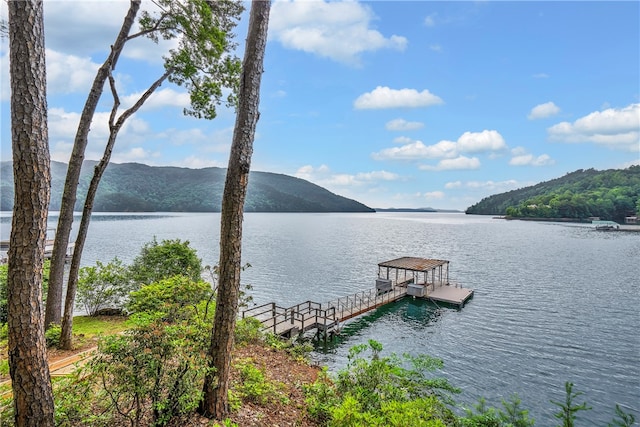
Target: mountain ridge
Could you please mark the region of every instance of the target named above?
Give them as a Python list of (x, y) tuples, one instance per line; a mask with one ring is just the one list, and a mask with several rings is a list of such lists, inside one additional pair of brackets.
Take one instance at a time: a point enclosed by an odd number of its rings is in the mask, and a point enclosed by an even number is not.
[[(220, 212), (226, 174), (226, 168), (213, 167), (194, 169), (169, 166), (151, 166), (139, 163), (110, 163), (104, 173), (94, 203), (94, 212)], [(286, 175), (267, 172), (251, 171), (245, 205), (245, 212), (375, 212), (373, 209), (357, 201), (335, 194), (324, 188), (302, 179)], [(8, 211), (13, 209), (13, 177), (11, 161), (0, 162), (0, 210)], [(66, 163), (51, 161), (52, 189), (50, 211), (59, 210), (67, 167)], [(82, 210), (87, 189), (97, 161), (85, 161), (82, 168), (75, 210)]]

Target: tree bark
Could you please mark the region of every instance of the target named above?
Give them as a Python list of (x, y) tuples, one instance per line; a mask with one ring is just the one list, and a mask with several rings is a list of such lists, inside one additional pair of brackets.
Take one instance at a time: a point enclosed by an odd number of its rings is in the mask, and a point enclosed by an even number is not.
[(255, 131), (259, 116), (259, 94), (267, 36), (270, 7), (270, 1), (254, 0), (251, 7), (248, 34), (245, 49), (239, 96), (239, 103), (222, 202), (220, 244), (219, 281), (216, 309), (212, 331), (209, 353), (211, 372), (206, 376), (203, 390), (204, 396), (199, 411), (205, 416), (221, 420), (229, 414), (228, 395), (230, 364), (238, 306), (240, 282), (243, 209), (246, 196)]
[(110, 134), (101, 161), (94, 167), (94, 174), (90, 183), (87, 193), (71, 263), (65, 300), (65, 306), (61, 329), (60, 348), (67, 350), (72, 349), (72, 335), (73, 315), (81, 258), (90, 222), (93, 205), (99, 184), (103, 174), (107, 167), (119, 132), (127, 119), (131, 117), (161, 85), (169, 75), (171, 71), (167, 71), (153, 83), (134, 105), (121, 114), (116, 121), (117, 112), (120, 102), (115, 83), (111, 73), (109, 77), (110, 85), (114, 100), (109, 121)]
[(65, 259), (73, 222), (74, 207), (77, 199), (77, 189), (92, 119), (103, 91), (105, 83), (111, 71), (115, 66), (133, 25), (142, 0), (131, 0), (129, 9), (109, 56), (98, 70), (81, 115), (69, 163), (62, 197), (51, 262), (45, 318), (45, 328), (53, 324), (60, 324), (62, 313), (62, 291), (64, 276)]
[(9, 364), (14, 400), (15, 426), (54, 426), (54, 406), (45, 344), (41, 289), (51, 180), (48, 141), (43, 6), (42, 0), (8, 1), (10, 52), (11, 119), (13, 162), (15, 193), (8, 257), (8, 322)]

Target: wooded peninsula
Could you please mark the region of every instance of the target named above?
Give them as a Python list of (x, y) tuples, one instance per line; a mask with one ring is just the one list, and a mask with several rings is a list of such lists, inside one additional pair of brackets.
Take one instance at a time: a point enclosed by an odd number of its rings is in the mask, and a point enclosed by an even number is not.
[(593, 169), (579, 170), (569, 173), (562, 177), (527, 187), (487, 197), (467, 209), (466, 214), (497, 215), (504, 215), (515, 218), (562, 218), (583, 221), (593, 217), (598, 217), (603, 220), (610, 220), (623, 223), (628, 216), (636, 215), (640, 210), (640, 166), (632, 166), (626, 169), (613, 169), (598, 171)]

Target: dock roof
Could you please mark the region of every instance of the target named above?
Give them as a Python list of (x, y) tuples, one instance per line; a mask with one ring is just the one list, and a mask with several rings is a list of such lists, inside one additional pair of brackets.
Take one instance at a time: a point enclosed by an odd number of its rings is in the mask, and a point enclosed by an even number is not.
[(379, 263), (379, 267), (383, 267), (401, 269), (413, 271), (429, 271), (449, 263), (447, 260), (429, 259), (416, 257), (402, 257), (400, 258)]

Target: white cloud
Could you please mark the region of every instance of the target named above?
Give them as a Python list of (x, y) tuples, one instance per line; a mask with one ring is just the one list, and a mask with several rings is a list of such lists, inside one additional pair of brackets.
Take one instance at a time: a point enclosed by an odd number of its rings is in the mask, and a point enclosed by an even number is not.
[(312, 182), (329, 189), (339, 187), (369, 186), (374, 185), (380, 182), (391, 181), (395, 181), (400, 179), (399, 175), (394, 173), (382, 170), (380, 171), (362, 172), (355, 174), (336, 173), (332, 172), (328, 166), (323, 164), (317, 167), (310, 165), (306, 165), (299, 168), (293, 176)]
[(515, 180), (497, 181), (487, 180), (489, 181), (469, 181), (463, 184), (462, 183), (462, 187), (472, 189), (480, 189), (491, 192), (504, 192), (515, 189), (524, 187), (533, 184), (528, 182), (526, 183), (521, 183)]
[(410, 108), (425, 107), (433, 105), (442, 104), (443, 102), (441, 98), (431, 93), (426, 89), (420, 92), (414, 89), (392, 89), (388, 87), (379, 86), (371, 92), (360, 95), (354, 102), (354, 108), (359, 109), (375, 109), (398, 108)]
[[(161, 109), (167, 107), (176, 107), (181, 109), (190, 106), (190, 95), (186, 92), (180, 92), (170, 88), (163, 88), (165, 89), (156, 90), (149, 98), (141, 108), (140, 111), (156, 109)], [(130, 108), (142, 96), (144, 92), (137, 92), (121, 97), (122, 104), (122, 108)]]
[(90, 57), (82, 57), (66, 54), (53, 50), (47, 49), (46, 53), (47, 71), (47, 91), (50, 93), (83, 93), (88, 94), (90, 88), (92, 84), (100, 65), (92, 61)]
[(445, 197), (445, 193), (441, 191), (433, 191), (431, 192), (427, 192), (423, 194), (424, 195), (422, 196), (428, 200), (438, 199), (436, 200), (442, 199)]
[(455, 156), (456, 151), (456, 143), (449, 141), (441, 141), (436, 144), (429, 146), (425, 145), (422, 141), (417, 141), (398, 147), (391, 147), (372, 154), (372, 157), (377, 160), (408, 160), (429, 159)]
[(408, 131), (420, 129), (424, 127), (424, 123), (415, 121), (411, 122), (405, 120), (400, 118), (389, 121), (386, 123), (385, 128), (391, 131)]
[[(47, 44), (47, 48), (75, 55), (84, 56), (100, 51), (104, 54), (101, 62), (105, 58), (119, 31), (129, 6), (129, 2), (123, 1), (114, 1), (88, 0), (86, 1), (47, 1), (44, 7), (45, 39)], [(151, 3), (145, 1), (145, 6)]]
[(515, 166), (524, 166), (528, 165), (533, 166), (542, 166), (554, 164), (555, 162), (549, 155), (543, 154), (537, 157), (531, 154), (523, 154), (512, 157), (508, 164)]
[[(496, 153), (504, 150), (508, 147), (500, 133), (494, 130), (485, 130), (481, 132), (466, 132), (455, 141), (442, 140), (435, 144), (431, 145), (426, 145), (421, 141), (412, 141), (399, 147), (391, 147), (372, 154), (372, 158), (376, 160), (414, 160), (444, 158), (448, 159), (452, 159), (460, 156), (460, 153)], [(450, 164), (445, 161), (443, 168)]]
[(360, 60), (360, 54), (386, 48), (403, 51), (407, 44), (407, 39), (397, 35), (386, 37), (376, 30), (370, 28), (370, 23), (375, 17), (370, 8), (360, 3), (352, 1), (338, 1), (334, 2), (318, 1), (296, 1), (284, 0), (275, 2), (271, 9), (269, 26), (270, 38), (277, 40), (286, 48), (303, 51), (351, 65), (358, 65)]
[(434, 27), (436, 24), (436, 19), (435, 19), (437, 15), (436, 13), (433, 13), (425, 17), (424, 21), (424, 25), (428, 27)]
[(414, 142), (414, 140), (408, 137), (404, 136), (400, 136), (393, 139), (393, 143), (398, 144), (408, 144)]
[(547, 129), (550, 139), (554, 141), (574, 143), (590, 142), (610, 148), (628, 151), (638, 151), (640, 147), (640, 102), (623, 108), (609, 108), (605, 110), (591, 113), (571, 123), (567, 122), (561, 122)]
[(550, 117), (559, 113), (560, 112), (560, 108), (556, 106), (553, 102), (548, 102), (546, 103), (537, 105), (531, 110), (528, 116), (528, 120), (533, 120), (545, 118)]
[[(48, 126), (52, 160), (68, 162), (80, 117), (79, 113), (66, 111), (60, 108), (50, 108), (48, 112)], [(153, 138), (148, 122), (134, 116), (127, 120), (120, 131), (116, 142), (113, 157), (123, 156), (122, 152), (134, 145), (140, 145)], [(85, 154), (85, 159), (97, 160), (101, 158), (109, 135), (108, 119), (110, 112), (96, 112), (93, 117), (89, 139)], [(134, 155), (135, 151), (128, 155)]]
[(550, 76), (546, 73), (538, 73), (533, 75), (533, 78), (540, 79), (549, 78)]
[(457, 158), (440, 160), (436, 166), (428, 165), (421, 165), (418, 167), (422, 170), (432, 171), (455, 170), (472, 170), (477, 169), (481, 166), (480, 160), (476, 157), (471, 158), (464, 156), (458, 156)]
[(445, 188), (448, 189), (454, 189), (462, 187), (462, 182), (460, 181), (455, 181), (453, 182), (449, 182), (445, 184)]
[(440, 53), (443, 49), (441, 45), (437, 44), (431, 44), (430, 46), (429, 44), (429, 49), (432, 51)]
[(458, 140), (457, 147), (460, 152), (476, 152), (499, 151), (507, 148), (504, 140), (500, 133), (494, 130), (484, 130), (481, 132), (465, 132)]

